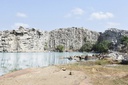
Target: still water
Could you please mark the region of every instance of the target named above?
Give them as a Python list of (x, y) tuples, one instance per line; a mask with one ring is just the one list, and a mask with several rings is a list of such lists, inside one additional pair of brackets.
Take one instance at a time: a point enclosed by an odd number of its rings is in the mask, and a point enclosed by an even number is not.
[(66, 57), (78, 55), (86, 55), (86, 53), (74, 52), (65, 52), (61, 53), (57, 52), (44, 52), (42, 53), (0, 53), (0, 75), (2, 75), (9, 72), (14, 70), (15, 69), (22, 69), (34, 67), (41, 67), (53, 65), (67, 64), (68, 63), (74, 62), (75, 61), (70, 61), (67, 59), (62, 59), (62, 57)]

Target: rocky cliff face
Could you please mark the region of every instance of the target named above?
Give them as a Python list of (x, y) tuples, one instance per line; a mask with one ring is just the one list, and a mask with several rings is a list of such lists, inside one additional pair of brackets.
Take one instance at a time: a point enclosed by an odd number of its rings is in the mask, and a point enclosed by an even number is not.
[(56, 30), (51, 31), (49, 34), (50, 35), (49, 40), (49, 48), (54, 49), (59, 45), (63, 45), (65, 48), (65, 50), (71, 50), (69, 49), (74, 50), (79, 50), (85, 42), (84, 39), (86, 38), (88, 42), (89, 40), (92, 44), (96, 42), (99, 36), (99, 33), (98, 32), (90, 31), (86, 29), (82, 28), (72, 27), (74, 28), (64, 28)]
[(73, 27), (71, 28), (62, 28), (51, 31), (50, 32), (37, 30), (33, 28), (32, 29), (28, 29), (21, 27), (19, 29), (15, 30), (7, 31), (9, 30), (4, 31), (0, 31), (0, 52), (42, 52), (46, 50), (51, 51), (55, 50), (55, 48), (59, 45), (63, 45), (65, 49), (65, 51), (74, 50), (79, 50), (84, 44), (86, 38), (86, 41), (90, 41), (90, 44), (94, 44), (95, 43), (99, 40), (101, 41), (103, 40), (107, 40), (111, 42), (112, 42), (115, 47), (115, 49), (120, 49), (121, 47), (120, 40), (122, 37), (123, 36), (128, 36), (128, 31), (124, 30), (121, 30), (113, 28), (107, 30), (103, 33), (100, 33), (88, 30), (89, 29)]
[(21, 27), (17, 30), (7, 31), (5, 31), (1, 32), (0, 37), (1, 41), (0, 39), (0, 51), (3, 52), (37, 52), (44, 51), (44, 46), (46, 41), (48, 41), (48, 33), (46, 32), (41, 31), (33, 29), (25, 29)]
[(121, 49), (122, 45), (121, 47), (121, 42), (120, 41), (123, 35), (124, 36), (128, 36), (128, 31), (126, 30), (121, 30), (114, 28), (112, 28), (105, 31), (105, 32), (100, 34), (99, 40), (107, 40), (113, 43), (114, 46), (115, 44), (115, 50), (117, 50)]
[(83, 45), (85, 41), (84, 40), (85, 38), (92, 43), (92, 44), (96, 42), (99, 36), (99, 34), (98, 32), (90, 31), (86, 29), (82, 28), (75, 28), (77, 27), (69, 28), (62, 28), (57, 30), (49, 31), (51, 32), (36, 30), (34, 28), (30, 29), (26, 29), (22, 27), (21, 26), (18, 30), (6, 31), (0, 32), (0, 52), (43, 52), (45, 50), (55, 50), (55, 48), (59, 45), (63, 45), (65, 48), (65, 50), (76, 50), (80, 49), (82, 45)]

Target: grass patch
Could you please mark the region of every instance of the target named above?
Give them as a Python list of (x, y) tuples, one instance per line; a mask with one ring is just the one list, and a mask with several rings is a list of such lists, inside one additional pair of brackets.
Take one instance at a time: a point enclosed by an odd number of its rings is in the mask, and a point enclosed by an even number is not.
[(121, 65), (111, 66), (107, 66), (107, 65), (112, 63), (109, 61), (103, 60), (99, 60), (97, 61), (96, 61), (80, 62), (74, 64), (62, 65), (58, 67), (62, 68), (63, 68), (63, 67), (70, 70), (74, 70), (81, 71), (88, 75), (91, 78), (93, 85), (128, 85), (128, 65)]
[(113, 68), (121, 70), (125, 72), (128, 72), (128, 65), (118, 65), (120, 66), (113, 67)]
[(110, 61), (106, 60), (97, 60), (95, 63), (95, 65), (103, 65), (112, 64)]
[(128, 85), (128, 75), (127, 75), (123, 77), (112, 81), (113, 83), (113, 85)]

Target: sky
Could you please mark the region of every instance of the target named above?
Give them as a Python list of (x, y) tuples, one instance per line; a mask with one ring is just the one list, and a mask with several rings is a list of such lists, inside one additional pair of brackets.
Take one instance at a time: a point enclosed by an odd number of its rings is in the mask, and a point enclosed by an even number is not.
[(104, 32), (106, 30), (110, 28), (116, 28), (126, 30), (128, 30), (127, 26), (128, 24), (128, 0), (0, 0), (0, 30), (9, 30), (16, 29), (20, 26), (22, 26), (26, 28), (35, 28), (37, 29), (49, 31), (60, 28), (77, 27), (83, 27), (87, 29), (100, 32)]

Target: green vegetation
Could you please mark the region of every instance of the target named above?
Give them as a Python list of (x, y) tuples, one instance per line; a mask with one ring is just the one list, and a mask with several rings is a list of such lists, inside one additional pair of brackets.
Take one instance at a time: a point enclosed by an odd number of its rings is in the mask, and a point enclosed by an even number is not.
[(88, 52), (92, 50), (93, 44), (90, 43), (92, 42), (87, 41), (87, 40), (86, 36), (83, 40), (84, 41), (84, 45), (78, 50), (81, 52), (85, 51)]
[(95, 65), (104, 65), (111, 64), (113, 63), (107, 60), (97, 60), (96, 62), (95, 60)]
[(84, 51), (88, 52), (92, 50), (93, 45), (89, 42), (87, 42), (89, 41), (85, 42), (85, 44), (81, 47), (79, 51), (83, 52)]
[(121, 39), (121, 44), (128, 45), (128, 36), (123, 36)]
[(96, 43), (93, 47), (93, 49), (94, 51), (103, 53), (104, 52), (108, 52), (109, 49), (111, 45), (112, 44), (108, 41), (102, 41), (98, 43)]
[(121, 39), (121, 44), (123, 44), (124, 45), (121, 50), (123, 52), (127, 52), (128, 50), (128, 36), (123, 36)]
[(83, 52), (84, 51), (88, 52), (94, 50), (92, 51), (103, 53), (108, 52), (109, 49), (112, 49), (113, 45), (112, 47), (112, 43), (106, 40), (99, 42), (97, 42), (97, 43), (93, 45), (91, 42), (87, 41), (87, 40), (86, 36), (83, 40), (85, 42), (83, 46), (81, 47), (79, 51)]
[(58, 45), (56, 49), (57, 51), (62, 52), (64, 51), (64, 46), (62, 45)]

